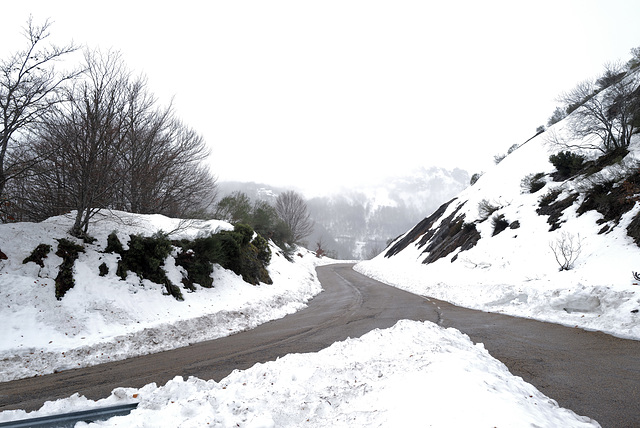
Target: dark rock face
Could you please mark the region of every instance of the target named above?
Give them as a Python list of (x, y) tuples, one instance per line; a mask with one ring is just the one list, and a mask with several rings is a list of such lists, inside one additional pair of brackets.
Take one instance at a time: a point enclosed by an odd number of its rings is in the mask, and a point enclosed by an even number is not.
[(550, 217), (546, 220), (550, 225), (549, 231), (555, 230), (559, 228), (561, 224), (560, 218), (566, 209), (573, 205), (573, 204), (577, 199), (579, 195), (577, 194), (573, 194), (564, 199), (559, 200), (546, 204), (541, 204), (536, 211), (538, 215), (547, 215)]
[[(423, 240), (429, 243), (424, 251), (429, 253), (423, 262), (425, 264), (431, 263), (452, 253), (456, 250), (465, 251), (475, 246), (481, 237), (474, 223), (464, 223), (464, 215), (457, 215), (461, 205), (456, 211), (442, 221), (436, 232), (427, 240)], [(457, 254), (452, 260), (452, 262), (456, 260)]]
[[(429, 264), (452, 253), (456, 250), (465, 251), (475, 246), (481, 237), (474, 223), (464, 223), (464, 215), (458, 213), (464, 204), (460, 204), (455, 211), (445, 218), (441, 219), (448, 207), (456, 199), (453, 199), (440, 207), (437, 211), (422, 221), (386, 252), (385, 257), (390, 257), (398, 253), (419, 239), (418, 248), (424, 248), (423, 253), (429, 253), (422, 263)], [(437, 228), (432, 228), (436, 222), (440, 222)]]
[(442, 216), (448, 207), (455, 199), (455, 198), (442, 205), (430, 216), (424, 219), (420, 222), (412, 229), (399, 241), (389, 248), (384, 257), (391, 257), (399, 253), (420, 237), (429, 231), (437, 220)]

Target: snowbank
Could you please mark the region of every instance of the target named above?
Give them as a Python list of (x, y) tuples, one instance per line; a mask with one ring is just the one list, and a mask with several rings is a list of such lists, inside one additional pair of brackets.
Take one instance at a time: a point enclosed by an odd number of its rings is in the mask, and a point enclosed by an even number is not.
[[(562, 408), (520, 378), (512, 376), (504, 365), (490, 356), (481, 344), (474, 345), (467, 336), (454, 329), (444, 329), (430, 322), (399, 321), (393, 328), (372, 331), (360, 338), (337, 343), (317, 353), (288, 355), (275, 361), (256, 365), (247, 370), (233, 372), (221, 382), (176, 378), (161, 387), (151, 384), (139, 389), (121, 388), (114, 390), (110, 397), (95, 402), (76, 395), (66, 399), (46, 403), (42, 409), (29, 415), (33, 417), (110, 405), (139, 401), (139, 407), (128, 415), (89, 425), (82, 423), (76, 426), (179, 427), (227, 427), (234, 426), (258, 428), (279, 427), (372, 427), (425, 426), (440, 427), (463, 426), (554, 427), (598, 427), (597, 422)], [(25, 418), (24, 411), (7, 411), (0, 414), (0, 421)]]

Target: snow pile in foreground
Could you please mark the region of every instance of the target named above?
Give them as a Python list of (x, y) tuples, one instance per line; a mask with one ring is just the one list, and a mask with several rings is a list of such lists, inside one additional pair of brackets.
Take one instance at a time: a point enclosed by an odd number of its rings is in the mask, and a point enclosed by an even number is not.
[[(577, 209), (584, 195), (564, 211), (560, 218), (560, 228), (550, 232), (548, 217), (537, 213), (540, 197), (553, 190), (562, 192), (559, 198), (566, 197), (587, 184), (580, 181), (553, 182), (549, 177), (544, 188), (533, 194), (523, 191), (520, 184), (523, 178), (531, 174), (552, 172), (554, 168), (549, 161), (549, 151), (544, 139), (546, 134), (541, 134), (509, 155), (493, 170), (481, 177), (476, 184), (463, 191), (440, 218), (445, 218), (459, 208), (457, 215), (463, 214), (467, 223), (475, 223), (481, 237), (476, 246), (466, 251), (456, 251), (430, 264), (421, 263), (428, 254), (420, 244), (420, 237), (396, 255), (386, 258), (384, 252), (372, 260), (359, 263), (355, 270), (386, 283), (422, 295), (448, 301), (465, 307), (558, 323), (574, 327), (597, 330), (625, 338), (640, 339), (640, 286), (631, 271), (640, 271), (640, 249), (626, 233), (627, 226), (640, 209), (640, 203), (623, 216), (619, 224), (605, 223), (611, 230), (602, 234), (602, 216), (594, 210), (578, 215)], [(564, 236), (581, 243), (573, 269), (561, 272), (550, 245), (562, 242)], [(493, 216), (501, 215), (512, 225), (517, 221), (517, 227), (507, 229), (494, 236), (491, 218), (481, 221), (479, 207), (484, 200), (498, 208)], [(600, 173), (601, 177), (615, 176), (620, 166), (613, 165)], [(629, 157), (637, 156), (640, 150), (637, 140)]]
[[(110, 397), (95, 402), (76, 395), (66, 399), (46, 403), (42, 409), (29, 415), (33, 417), (138, 401), (140, 405), (131, 414), (88, 425), (81, 423), (76, 426), (181, 427), (321, 427), (424, 426), (593, 427), (600, 426), (594, 421), (563, 408), (520, 378), (512, 376), (503, 364), (489, 355), (481, 344), (474, 345), (467, 336), (454, 329), (444, 329), (430, 322), (400, 321), (393, 328), (372, 331), (360, 338), (338, 342), (320, 352), (307, 354), (290, 354), (273, 362), (258, 364), (247, 370), (233, 372), (219, 383), (192, 378), (187, 380), (177, 377), (161, 388), (152, 383), (140, 389), (124, 388), (115, 389)], [(0, 421), (24, 418), (26, 412), (20, 410), (0, 412)]]
[[(0, 224), (0, 249), (8, 256), (8, 260), (0, 260), (0, 288), (3, 300), (0, 311), (3, 329), (0, 339), (0, 382), (106, 362), (186, 346), (190, 343), (222, 337), (292, 313), (306, 306), (307, 301), (322, 290), (315, 273), (315, 266), (320, 260), (302, 248), (290, 263), (272, 246), (273, 257), (268, 270), (275, 284), (252, 286), (232, 272), (217, 266), (214, 271), (214, 289), (199, 288), (191, 294), (183, 288), (184, 302), (163, 294), (164, 287), (130, 274), (125, 282), (116, 275), (117, 255), (103, 253), (108, 233), (116, 230), (122, 243), (128, 242), (129, 234), (151, 235), (157, 231), (174, 232), (170, 237), (177, 239), (233, 228), (230, 224), (219, 221), (183, 221), (158, 215), (136, 215), (118, 212), (96, 216), (89, 233), (97, 239), (95, 243), (86, 245), (86, 252), (80, 254), (74, 268), (75, 286), (59, 301), (54, 297), (55, 280), (62, 259), (54, 254), (57, 247), (56, 238), (74, 239), (66, 234), (73, 222), (70, 216), (54, 217), (40, 223)], [(33, 262), (21, 263), (39, 243), (50, 244), (53, 249), (42, 268)], [(165, 262), (166, 275), (179, 285), (181, 275), (171, 256)], [(109, 273), (101, 278), (97, 268), (103, 261), (109, 268)]]

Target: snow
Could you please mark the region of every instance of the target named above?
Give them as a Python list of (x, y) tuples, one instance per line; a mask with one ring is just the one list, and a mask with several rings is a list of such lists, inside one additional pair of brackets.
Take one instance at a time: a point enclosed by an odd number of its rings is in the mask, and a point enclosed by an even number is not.
[[(241, 371), (235, 371), (219, 382), (177, 377), (162, 387), (152, 383), (139, 389), (116, 388), (109, 397), (96, 401), (77, 395), (45, 403), (41, 409), (28, 413), (23, 410), (0, 411), (0, 422), (134, 402), (140, 405), (130, 415), (111, 418), (92, 426), (186, 427), (215, 426), (269, 427), (306, 426), (442, 426), (600, 426), (594, 421), (562, 408), (531, 385), (510, 374), (505, 366), (487, 353), (482, 344), (473, 344), (465, 334), (427, 322), (400, 321), (393, 327), (336, 343), (318, 353), (294, 354)], [(55, 238), (67, 237), (71, 216), (59, 216), (37, 224), (21, 223), (0, 225), (0, 248), (9, 258), (0, 262), (0, 287), (3, 299), (0, 315), (4, 328), (0, 343), (0, 372), (3, 381), (54, 372), (173, 348), (234, 333), (304, 308), (307, 301), (322, 290), (315, 274), (315, 265), (327, 262), (300, 248), (293, 263), (285, 260), (275, 247), (269, 271), (275, 284), (250, 286), (233, 273), (219, 267), (214, 270), (214, 288), (184, 294), (184, 303), (162, 294), (162, 287), (131, 275), (124, 282), (114, 275), (117, 256), (102, 253), (108, 234), (115, 229), (124, 244), (129, 233), (151, 234), (158, 230), (173, 231), (173, 237), (195, 236), (232, 227), (225, 222), (185, 222), (160, 216), (144, 216), (115, 212), (97, 216), (90, 233), (97, 239), (76, 262), (74, 273), (76, 285), (60, 302), (54, 298), (54, 280), (60, 259), (51, 253), (42, 268), (34, 263), (21, 263), (39, 243), (55, 244)], [(165, 262), (168, 277), (178, 279), (177, 267), (170, 256)], [(107, 277), (99, 277), (96, 267), (103, 261), (110, 267)]]
[[(548, 141), (553, 132), (562, 135), (564, 122), (531, 140), (508, 156), (491, 171), (482, 176), (475, 185), (462, 192), (441, 218), (446, 217), (462, 203), (459, 213), (466, 214), (466, 223), (479, 219), (478, 205), (483, 199), (500, 208), (495, 214), (503, 214), (509, 222), (518, 221), (521, 227), (506, 230), (493, 237), (490, 219), (476, 225), (482, 237), (474, 248), (463, 252), (457, 251), (430, 264), (421, 263), (427, 255), (419, 245), (419, 239), (395, 256), (386, 258), (384, 252), (372, 260), (359, 263), (355, 270), (384, 282), (420, 295), (441, 299), (465, 307), (546, 321), (589, 330), (598, 330), (623, 338), (640, 339), (640, 287), (631, 272), (640, 270), (640, 249), (626, 233), (626, 227), (640, 209), (639, 203), (607, 234), (598, 234), (604, 225), (595, 223), (603, 217), (593, 210), (578, 216), (576, 212), (580, 199), (564, 212), (560, 229), (550, 232), (547, 217), (536, 214), (539, 198), (554, 187), (565, 193), (586, 184), (577, 181), (553, 182), (549, 179), (545, 187), (535, 194), (523, 193), (519, 182), (529, 174), (552, 172), (554, 168), (548, 159), (552, 151)], [(560, 241), (564, 235), (581, 242), (581, 249), (573, 269), (561, 272), (549, 245)], [(638, 143), (636, 139), (626, 161), (629, 166), (637, 159)], [(601, 172), (599, 177), (616, 176), (620, 166), (612, 166)]]
[[(173, 232), (171, 238), (191, 237), (232, 228), (230, 224), (221, 221), (187, 222), (156, 215), (133, 215), (121, 212), (98, 215), (89, 232), (98, 240), (80, 254), (74, 268), (75, 286), (59, 302), (54, 295), (54, 281), (61, 258), (50, 252), (43, 268), (32, 262), (21, 263), (40, 242), (56, 247), (56, 238), (74, 239), (66, 234), (72, 223), (71, 216), (54, 217), (41, 223), (17, 223), (0, 225), (0, 249), (8, 256), (8, 260), (0, 261), (0, 288), (3, 300), (0, 315), (4, 328), (0, 341), (0, 380), (5, 381), (162, 351), (224, 336), (251, 328), (270, 320), (279, 318), (305, 307), (308, 300), (322, 290), (313, 270), (320, 261), (308, 251), (300, 249), (294, 263), (288, 262), (275, 246), (269, 271), (275, 284), (254, 286), (246, 283), (237, 275), (218, 266), (214, 270), (214, 289), (199, 288), (192, 294), (183, 289), (184, 303), (163, 294), (164, 287), (130, 274), (125, 282), (115, 275), (118, 255), (102, 253), (108, 234), (116, 230), (121, 242), (126, 243), (130, 234), (138, 233), (148, 235), (158, 231)], [(165, 263), (168, 278), (179, 285), (181, 274), (170, 256)], [(109, 275), (99, 277), (97, 267), (103, 261), (109, 266)]]
[[(133, 402), (140, 403), (131, 414), (90, 425), (95, 426), (167, 427), (234, 426), (248, 427), (329, 426), (453, 426), (568, 427), (599, 426), (597, 422), (565, 409), (519, 377), (512, 376), (504, 365), (462, 333), (428, 322), (400, 321), (393, 327), (342, 341), (316, 353), (294, 354), (241, 371), (235, 371), (219, 382), (177, 377), (163, 385), (150, 384), (138, 389), (119, 387), (109, 397), (96, 401), (77, 395), (47, 403), (40, 409), (28, 414), (22, 410), (0, 411), (0, 422)], [(54, 281), (61, 258), (50, 252), (43, 267), (22, 261), (40, 243), (56, 245), (56, 238), (72, 239), (67, 233), (72, 223), (72, 214), (54, 217), (40, 223), (0, 224), (0, 248), (9, 258), (0, 262), (0, 320), (4, 326), (0, 342), (0, 382), (80, 367), (176, 348), (246, 330), (304, 308), (309, 300), (322, 291), (314, 267), (334, 260), (318, 258), (301, 247), (290, 262), (275, 245), (269, 272), (275, 284), (248, 285), (239, 276), (216, 265), (213, 274), (214, 288), (185, 291), (182, 303), (163, 293), (163, 287), (130, 274), (125, 281), (115, 275), (118, 255), (102, 253), (108, 234), (115, 230), (125, 246), (130, 234), (150, 235), (160, 230), (171, 233), (172, 238), (194, 237), (233, 227), (223, 221), (185, 221), (157, 215), (136, 215), (119, 212), (104, 212), (95, 217), (89, 232), (97, 239), (77, 260), (74, 269), (75, 286), (59, 301), (54, 298)], [(576, 213), (583, 196), (563, 212), (559, 229), (550, 232), (547, 217), (536, 213), (541, 196), (553, 190), (565, 196), (590, 184), (576, 180), (554, 182), (547, 176), (545, 188), (533, 194), (523, 191), (520, 180), (531, 174), (552, 172), (550, 138), (566, 138), (562, 122), (525, 143), (464, 191), (448, 206), (441, 220), (457, 210), (468, 223), (475, 222), (481, 238), (469, 251), (458, 250), (430, 264), (421, 263), (427, 255), (418, 239), (393, 257), (380, 256), (356, 264), (355, 270), (397, 287), (422, 295), (485, 311), (530, 318), (640, 340), (640, 287), (633, 277), (640, 251), (625, 229), (640, 210), (640, 202), (616, 224), (608, 221), (609, 231), (602, 233), (602, 216), (596, 212)], [(570, 270), (560, 270), (551, 247), (569, 236), (582, 246)], [(491, 220), (482, 220), (478, 207), (484, 200), (500, 208), (494, 213), (520, 225), (493, 236)], [(620, 175), (620, 169), (637, 166), (640, 141), (636, 138), (624, 164), (608, 167), (590, 178), (591, 183)], [(163, 265), (168, 277), (178, 284), (182, 272), (170, 255)], [(106, 277), (99, 276), (97, 266), (104, 262), (110, 270)]]
[[(64, 400), (49, 403), (31, 416), (133, 402), (140, 403), (130, 414), (91, 424), (79, 423), (75, 426), (180, 427), (229, 427), (234, 426), (258, 428), (277, 427), (334, 427), (431, 426), (588, 427), (600, 426), (594, 421), (563, 408), (518, 377), (513, 377), (504, 365), (490, 356), (481, 344), (474, 345), (467, 336), (454, 329), (444, 329), (430, 322), (407, 321), (399, 321), (393, 328), (372, 331), (360, 338), (339, 342), (317, 353), (305, 354), (290, 354), (276, 361), (258, 364), (247, 370), (233, 372), (220, 382), (178, 377), (161, 386), (150, 384), (139, 389), (118, 388), (107, 398), (95, 402), (76, 395)], [(23, 411), (7, 411), (0, 414), (0, 422), (5, 414), (17, 418), (25, 415)]]

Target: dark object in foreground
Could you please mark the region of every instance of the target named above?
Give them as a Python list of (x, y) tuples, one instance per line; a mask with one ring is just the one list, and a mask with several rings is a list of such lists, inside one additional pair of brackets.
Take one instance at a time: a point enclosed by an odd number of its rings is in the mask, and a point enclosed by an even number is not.
[(104, 420), (108, 419), (115, 416), (122, 416), (127, 415), (138, 406), (138, 403), (131, 403), (122, 405), (98, 408), (89, 410), (75, 412), (21, 420), (0, 423), (0, 428), (43, 428), (74, 427), (76, 423), (82, 421), (87, 423)]

